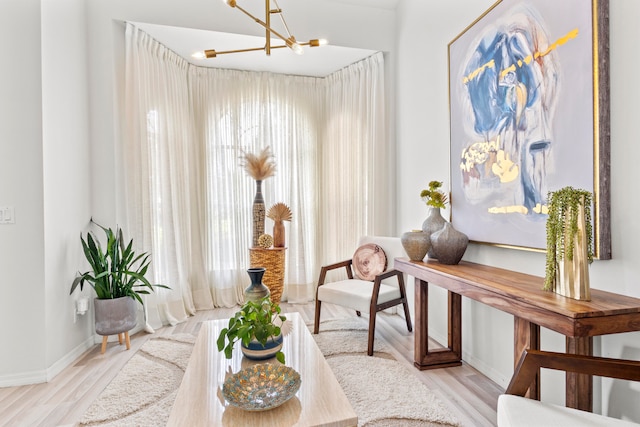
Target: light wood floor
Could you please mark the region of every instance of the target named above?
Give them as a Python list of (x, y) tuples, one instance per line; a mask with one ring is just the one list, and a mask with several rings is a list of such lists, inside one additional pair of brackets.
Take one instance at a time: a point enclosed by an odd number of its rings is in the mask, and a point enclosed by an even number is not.
[[(73, 426), (77, 424), (90, 404), (110, 382), (133, 354), (150, 338), (179, 333), (197, 333), (201, 321), (230, 317), (237, 309), (216, 309), (208, 311), (202, 311), (177, 326), (160, 328), (155, 334), (138, 333), (131, 337), (131, 351), (126, 351), (124, 345), (120, 346), (116, 343), (109, 343), (106, 354), (100, 355), (100, 345), (96, 345), (48, 383), (18, 387), (0, 388), (0, 426), (17, 426), (21, 427), (42, 426)], [(375, 332), (394, 347), (397, 359), (406, 364), (440, 399), (465, 426), (496, 426), (496, 408), (498, 395), (503, 391), (500, 387), (471, 367), (465, 364), (459, 367), (424, 371), (420, 371), (413, 367), (413, 333), (407, 332), (405, 320), (398, 316), (379, 313)], [(299, 312), (306, 322), (313, 322), (314, 304), (293, 304), (281, 303), (283, 312)], [(323, 304), (322, 319), (355, 315), (355, 313), (331, 304)], [(430, 346), (438, 347), (438, 343), (432, 342)]]

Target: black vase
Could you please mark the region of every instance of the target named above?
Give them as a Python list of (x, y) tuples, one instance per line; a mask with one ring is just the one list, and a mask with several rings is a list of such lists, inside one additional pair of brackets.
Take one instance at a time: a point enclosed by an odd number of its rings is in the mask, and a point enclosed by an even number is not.
[(251, 283), (244, 291), (244, 297), (245, 301), (252, 301), (256, 302), (271, 294), (268, 287), (262, 283), (262, 279), (264, 274), (266, 270), (264, 267), (257, 267), (255, 268), (249, 268), (247, 271), (250, 277)]

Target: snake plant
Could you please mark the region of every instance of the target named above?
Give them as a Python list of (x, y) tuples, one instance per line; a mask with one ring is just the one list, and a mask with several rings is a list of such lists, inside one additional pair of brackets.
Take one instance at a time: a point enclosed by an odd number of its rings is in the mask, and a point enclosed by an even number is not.
[(144, 252), (137, 255), (133, 249), (133, 239), (125, 245), (122, 229), (118, 227), (114, 231), (110, 228), (106, 228), (96, 223), (91, 221), (104, 231), (106, 238), (106, 249), (103, 248), (93, 232), (89, 231), (85, 239), (81, 233), (80, 238), (85, 257), (91, 266), (91, 270), (78, 274), (72, 284), (70, 294), (79, 286), (82, 291), (85, 282), (92, 286), (96, 293), (98, 299), (113, 299), (123, 297), (131, 297), (144, 304), (140, 294), (149, 294), (155, 287), (170, 289), (167, 285), (151, 284), (145, 276), (150, 264), (150, 255)]

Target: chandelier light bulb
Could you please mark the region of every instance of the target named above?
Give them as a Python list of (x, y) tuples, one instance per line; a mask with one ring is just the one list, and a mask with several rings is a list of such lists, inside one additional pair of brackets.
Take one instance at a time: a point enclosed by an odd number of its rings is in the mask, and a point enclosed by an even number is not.
[(323, 46), (328, 44), (328, 41), (325, 39), (311, 39), (310, 41), (309, 39), (308, 45), (311, 47), (318, 47)]
[(300, 55), (304, 54), (304, 50), (302, 46), (297, 43), (294, 42), (290, 47), (293, 52), (298, 55)]

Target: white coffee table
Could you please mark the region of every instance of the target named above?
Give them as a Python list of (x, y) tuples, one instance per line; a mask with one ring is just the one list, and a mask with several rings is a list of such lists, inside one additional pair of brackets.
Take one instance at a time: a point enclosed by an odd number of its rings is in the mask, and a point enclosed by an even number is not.
[[(285, 336), (283, 349), (287, 365), (299, 372), (301, 379), (301, 386), (295, 396), (279, 407), (270, 410), (256, 412), (246, 411), (230, 405), (222, 397), (221, 388), (228, 370), (234, 373), (246, 367), (260, 362), (251, 361), (243, 357), (239, 348), (234, 349), (232, 359), (225, 359), (223, 353), (217, 351), (216, 342), (220, 330), (228, 325), (228, 320), (219, 320), (204, 322), (194, 346), (193, 352), (180, 387), (167, 425), (179, 427), (214, 426), (336, 426), (357, 426), (357, 416), (299, 314), (291, 313), (286, 315), (293, 325), (293, 329), (289, 335)], [(274, 358), (268, 363), (279, 363)]]

